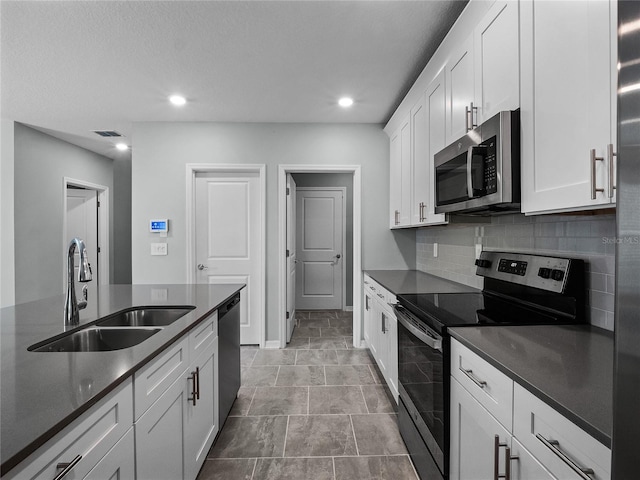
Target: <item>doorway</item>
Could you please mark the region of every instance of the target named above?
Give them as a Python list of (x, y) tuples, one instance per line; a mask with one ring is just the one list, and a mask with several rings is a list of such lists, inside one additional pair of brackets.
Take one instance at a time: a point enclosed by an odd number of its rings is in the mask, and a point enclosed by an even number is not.
[[(88, 283), (89, 295), (94, 298), (97, 291), (97, 286), (109, 284), (109, 192), (108, 187), (70, 178), (64, 178), (63, 187), (63, 248), (63, 292), (66, 292), (67, 284), (67, 247), (72, 238), (77, 237), (84, 241), (88, 254), (93, 276), (93, 281)], [(79, 265), (79, 252), (75, 251), (75, 264), (76, 273)], [(76, 288), (82, 288), (80, 284), (76, 283)]]
[[(284, 348), (291, 337), (292, 317), (298, 309), (302, 312), (321, 309), (325, 311), (348, 311), (353, 333), (351, 342), (356, 348), (361, 346), (362, 321), (361, 316), (361, 195), (360, 166), (280, 165), (279, 170), (279, 235), (281, 248), (279, 257), (280, 273), (280, 336), (279, 345), (269, 345), (273, 348)], [(291, 193), (292, 181), (299, 200), (307, 194), (311, 214), (322, 218), (305, 226), (303, 201), (293, 203), (287, 193), (287, 187)], [(334, 182), (324, 182), (333, 174), (337, 177), (346, 177), (352, 198), (352, 208), (346, 208), (346, 196)], [(305, 252), (317, 256), (309, 259), (310, 267), (303, 264)], [(291, 228), (297, 232), (297, 241), (292, 241)], [(292, 268), (290, 257), (297, 259), (297, 268)], [(343, 232), (335, 226), (336, 217), (342, 226)], [(305, 245), (305, 237), (308, 233), (312, 241)], [(300, 300), (306, 296), (311, 303), (304, 303)], [(325, 299), (331, 300), (333, 304), (321, 303)], [(344, 232), (348, 229), (350, 233), (347, 240)], [(335, 274), (339, 274), (340, 281), (336, 283)], [(343, 212), (339, 215), (335, 215), (336, 208)], [(340, 269), (335, 268), (338, 261), (342, 264)], [(298, 220), (292, 226), (292, 217)], [(297, 204), (297, 208), (292, 209), (291, 204)], [(310, 245), (317, 248), (306, 249)]]
[(263, 165), (250, 166), (226, 165), (187, 165), (187, 193), (188, 197), (187, 232), (187, 260), (189, 267), (188, 280), (193, 283), (221, 284), (228, 283), (243, 283), (247, 286), (241, 293), (240, 316), (241, 344), (264, 346), (265, 318), (265, 178)]

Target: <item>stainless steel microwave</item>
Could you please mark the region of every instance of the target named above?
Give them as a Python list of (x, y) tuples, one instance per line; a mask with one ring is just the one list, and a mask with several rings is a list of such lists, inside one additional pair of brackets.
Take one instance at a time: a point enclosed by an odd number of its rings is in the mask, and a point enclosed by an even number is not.
[(519, 110), (500, 112), (439, 152), (434, 156), (435, 213), (455, 213), (477, 215), (489, 215), (503, 213), (520, 212), (520, 121)]

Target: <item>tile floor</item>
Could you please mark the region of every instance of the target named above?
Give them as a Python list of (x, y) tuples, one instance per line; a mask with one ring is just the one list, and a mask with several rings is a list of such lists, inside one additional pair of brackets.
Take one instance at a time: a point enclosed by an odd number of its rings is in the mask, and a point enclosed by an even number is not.
[(352, 312), (334, 311), (296, 312), (297, 324), (286, 350), (262, 350), (252, 347), (242, 347), (242, 384), (238, 397), (226, 422), (199, 475), (197, 480), (274, 480), (278, 479), (327, 480), (405, 480), (417, 480), (416, 475), (397, 427), (395, 405), (369, 353), (352, 347)]

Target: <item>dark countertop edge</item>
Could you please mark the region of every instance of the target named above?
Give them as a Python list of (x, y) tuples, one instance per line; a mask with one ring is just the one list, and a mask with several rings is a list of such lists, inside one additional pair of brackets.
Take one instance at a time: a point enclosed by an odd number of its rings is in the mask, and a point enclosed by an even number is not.
[(505, 374), (535, 396), (553, 408), (608, 448), (611, 449), (611, 436), (596, 427), (583, 418), (572, 411), (539, 388), (531, 384), (525, 379), (498, 361), (456, 332), (456, 328), (466, 328), (464, 327), (456, 327), (448, 330), (451, 336), (470, 349), (499, 370)]
[[(94, 406), (144, 366), (209, 317), (224, 303), (247, 286), (243, 285), (228, 296), (214, 307), (207, 310), (182, 330), (135, 365), (132, 368), (125, 372), (110, 384), (81, 405), (51, 428), (43, 433), (22, 449), (8, 459), (3, 459), (0, 468), (0, 476), (4, 476), (11, 470), (25, 460), (39, 448), (58, 434), (92, 407)], [(82, 326), (84, 328), (91, 323)]]

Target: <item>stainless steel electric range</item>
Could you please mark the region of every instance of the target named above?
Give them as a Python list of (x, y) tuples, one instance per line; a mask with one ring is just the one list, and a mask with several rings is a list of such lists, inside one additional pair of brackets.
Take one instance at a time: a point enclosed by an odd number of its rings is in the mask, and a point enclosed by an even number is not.
[(515, 325), (584, 323), (585, 286), (584, 277), (584, 265), (581, 260), (505, 252), (492, 252), (484, 251), (476, 262), (477, 274), (484, 277), (484, 289), (478, 293), (466, 293), (410, 294), (397, 296), (398, 303), (395, 307), (398, 323), (399, 428), (420, 477), (424, 480), (447, 479), (449, 468), (449, 393), (450, 360), (448, 328), (469, 325)]

